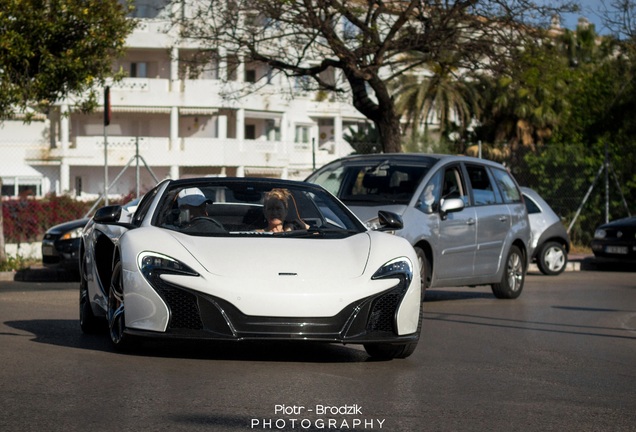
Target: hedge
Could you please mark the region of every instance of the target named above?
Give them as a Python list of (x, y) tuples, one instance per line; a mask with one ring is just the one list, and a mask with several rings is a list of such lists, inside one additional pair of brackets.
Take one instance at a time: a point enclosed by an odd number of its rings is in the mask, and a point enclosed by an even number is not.
[[(91, 208), (95, 202), (88, 202), (78, 201), (67, 195), (61, 196), (49, 196), (42, 199), (36, 199), (32, 197), (28, 197), (17, 199), (3, 200), (2, 204), (4, 237), (6, 243), (24, 243), (36, 241), (40, 241), (47, 230), (55, 225), (84, 217)], [(116, 204), (129, 201), (132, 196), (127, 196), (120, 201), (109, 203)]]

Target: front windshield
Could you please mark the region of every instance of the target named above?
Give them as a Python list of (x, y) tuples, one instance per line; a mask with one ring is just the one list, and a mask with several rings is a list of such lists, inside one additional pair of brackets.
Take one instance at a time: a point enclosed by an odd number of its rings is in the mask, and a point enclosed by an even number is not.
[(195, 236), (247, 236), (322, 237), (340, 238), (365, 231), (364, 226), (340, 203), (321, 189), (313, 187), (309, 188), (302, 184), (265, 182), (252, 183), (246, 182), (216, 182), (188, 183), (178, 183), (167, 189), (154, 217), (154, 225)]
[(375, 162), (337, 165), (331, 169), (320, 172), (311, 181), (322, 186), (348, 204), (363, 204), (376, 205), (380, 203), (401, 204), (408, 204), (422, 179), (430, 167), (422, 165), (411, 165), (395, 163), (389, 160)]

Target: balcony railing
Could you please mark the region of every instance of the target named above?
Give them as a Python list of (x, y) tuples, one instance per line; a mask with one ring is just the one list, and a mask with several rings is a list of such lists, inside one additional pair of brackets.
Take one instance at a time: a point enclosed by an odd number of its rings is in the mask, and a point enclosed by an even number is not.
[[(313, 150), (310, 144), (276, 141), (203, 138), (179, 138), (177, 142), (171, 144), (168, 137), (146, 137), (112, 136), (107, 138), (108, 162), (112, 165), (125, 165), (135, 155), (138, 147), (139, 155), (151, 166), (174, 166), (204, 167), (213, 166), (228, 167), (233, 166), (273, 168), (310, 169), (314, 163), (319, 166), (335, 158), (335, 155), (324, 150)], [(64, 157), (72, 166), (99, 166), (103, 164), (104, 136), (84, 136), (75, 138), (73, 147), (65, 149), (58, 147), (42, 152), (48, 158), (58, 160)]]

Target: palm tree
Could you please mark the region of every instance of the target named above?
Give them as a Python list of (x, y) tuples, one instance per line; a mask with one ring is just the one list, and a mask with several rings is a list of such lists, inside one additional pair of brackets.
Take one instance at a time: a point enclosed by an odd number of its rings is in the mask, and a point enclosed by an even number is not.
[(478, 96), (472, 83), (464, 77), (458, 76), (454, 68), (443, 63), (430, 64), (426, 76), (422, 78), (415, 75), (405, 75), (399, 80), (395, 94), (397, 112), (404, 118), (413, 138), (423, 129), (425, 139), (428, 135), (428, 127), (431, 122), (437, 121), (440, 127), (439, 132), (443, 137), (448, 131), (458, 128), (463, 131), (468, 128), (472, 121), (478, 113)]

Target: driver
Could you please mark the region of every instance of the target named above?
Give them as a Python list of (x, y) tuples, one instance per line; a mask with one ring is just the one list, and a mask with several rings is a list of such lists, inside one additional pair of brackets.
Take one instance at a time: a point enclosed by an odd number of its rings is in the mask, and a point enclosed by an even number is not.
[(180, 212), (180, 218), (182, 231), (194, 233), (220, 232), (224, 231), (223, 226), (215, 220), (209, 217), (207, 209), (207, 205), (213, 203), (203, 193), (199, 188), (194, 187), (192, 188), (186, 188), (179, 192), (177, 197), (177, 201)]

